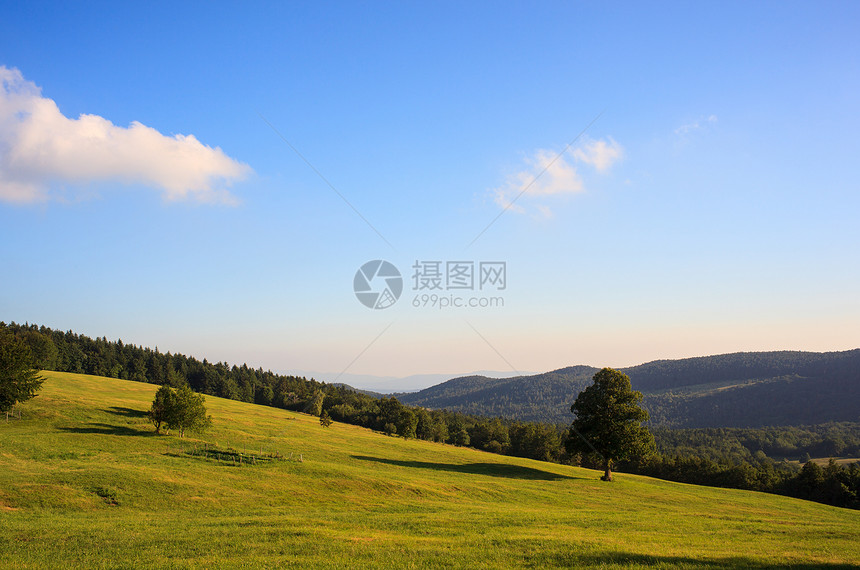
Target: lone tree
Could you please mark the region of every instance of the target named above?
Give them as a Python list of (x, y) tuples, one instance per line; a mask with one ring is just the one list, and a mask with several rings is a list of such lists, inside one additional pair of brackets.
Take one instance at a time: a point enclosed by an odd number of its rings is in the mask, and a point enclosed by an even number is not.
[(330, 427), (333, 422), (328, 412), (324, 409), (320, 415), (320, 425), (324, 427)]
[(205, 400), (203, 395), (195, 393), (186, 385), (174, 389), (166, 385), (158, 389), (148, 416), (156, 428), (156, 433), (160, 433), (161, 429), (176, 429), (181, 439), (187, 431), (203, 431), (211, 425), (211, 417), (206, 415)]
[(604, 368), (593, 377), (593, 384), (580, 393), (571, 408), (576, 417), (571, 426), (571, 432), (565, 446), (569, 452), (595, 452), (601, 456), (605, 466), (604, 481), (612, 481), (611, 469), (614, 461), (622, 460), (634, 455), (645, 455), (654, 451), (655, 445), (652, 433), (640, 423), (649, 420), (649, 413), (638, 405), (642, 398), (642, 393), (632, 390), (629, 377), (623, 373), (610, 368)]
[(35, 362), (30, 348), (24, 341), (12, 334), (0, 331), (0, 413), (6, 413), (7, 422), (9, 413), (17, 403), (26, 401), (34, 397), (44, 381), (35, 368)]

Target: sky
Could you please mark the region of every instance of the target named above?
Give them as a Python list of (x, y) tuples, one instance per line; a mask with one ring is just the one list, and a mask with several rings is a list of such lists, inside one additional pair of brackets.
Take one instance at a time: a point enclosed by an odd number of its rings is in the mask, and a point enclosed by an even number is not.
[(860, 347), (860, 34), (860, 4), (853, 2), (541, 2), (87, 3), (83, 5), (1, 2), (0, 24), (0, 320), (32, 323), (208, 359), (324, 378), (397, 377), (490, 371), (539, 372), (577, 364), (623, 367), (653, 360), (759, 350), (837, 351)]

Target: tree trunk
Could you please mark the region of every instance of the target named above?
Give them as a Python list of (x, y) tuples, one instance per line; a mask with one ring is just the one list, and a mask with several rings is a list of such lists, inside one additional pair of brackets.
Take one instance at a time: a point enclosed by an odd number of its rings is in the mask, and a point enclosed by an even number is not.
[(605, 463), (605, 473), (601, 479), (602, 481), (606, 481), (610, 482), (612, 481), (611, 466), (611, 460), (607, 459)]

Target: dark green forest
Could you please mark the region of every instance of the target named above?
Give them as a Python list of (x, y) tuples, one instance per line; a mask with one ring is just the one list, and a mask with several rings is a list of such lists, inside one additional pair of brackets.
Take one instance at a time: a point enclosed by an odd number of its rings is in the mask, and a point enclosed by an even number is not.
[[(569, 410), (579, 391), (589, 383), (597, 368), (573, 367), (531, 377), (536, 393), (557, 391), (559, 382), (568, 382), (565, 395), (552, 396), (562, 399), (567, 410), (564, 418), (543, 422), (497, 417), (513, 401), (526, 408), (530, 392), (514, 394), (524, 381), (523, 377), (489, 382), (481, 377), (459, 378), (427, 390), (454, 403), (459, 394), (479, 391), (507, 403), (486, 409), (476, 406), (471, 414), (426, 404), (408, 405), (393, 397), (375, 397), (342, 385), (328, 384), (307, 378), (277, 374), (261, 368), (216, 363), (129, 344), (31, 325), (0, 324), (0, 334), (14, 334), (28, 344), (40, 369), (96, 375), (178, 387), (186, 384), (199, 393), (313, 414), (327, 413), (333, 420), (370, 428), (387, 434), (477, 448), (490, 452), (597, 468), (601, 458), (581, 454), (569, 455), (564, 446), (572, 416)], [(673, 429), (664, 425), (652, 426), (659, 453), (622, 462), (616, 470), (648, 475), (676, 481), (779, 493), (850, 508), (860, 508), (860, 467), (856, 464), (846, 467), (832, 463), (824, 468), (808, 460), (813, 457), (860, 456), (860, 425), (857, 421), (857, 398), (843, 397), (844, 407), (853, 409), (853, 422), (774, 426), (761, 428)], [(838, 367), (827, 360), (823, 374), (820, 362), (801, 369), (804, 374), (819, 374), (826, 385), (833, 377), (851, 393), (851, 373), (860, 351), (852, 351), (837, 358)], [(686, 361), (663, 361), (644, 365), (674, 376), (672, 397), (683, 397), (682, 389), (703, 378), (718, 383), (735, 373), (723, 370), (692, 380), (679, 372), (688, 369)], [(762, 358), (727, 355), (749, 374), (785, 373), (785, 369), (759, 363)], [(547, 398), (536, 398), (532, 408), (539, 411)], [(802, 356), (793, 356), (783, 363), (806, 362)], [(700, 359), (691, 359), (700, 370), (709, 370)], [(816, 409), (816, 398), (809, 399), (806, 406)]]
[[(842, 352), (821, 353), (807, 352), (775, 352), (741, 353), (676, 360), (665, 360), (619, 369), (630, 377), (633, 388), (644, 393), (643, 406), (651, 414), (651, 424), (684, 428), (789, 426), (839, 421), (858, 422), (860, 418), (860, 349)], [(473, 376), (454, 379), (418, 392), (397, 395), (405, 403), (434, 408), (440, 407), (472, 414), (504, 417), (515, 420), (566, 423), (571, 422), (570, 397), (587, 386), (598, 369), (586, 366), (574, 366), (536, 375), (502, 379)]]

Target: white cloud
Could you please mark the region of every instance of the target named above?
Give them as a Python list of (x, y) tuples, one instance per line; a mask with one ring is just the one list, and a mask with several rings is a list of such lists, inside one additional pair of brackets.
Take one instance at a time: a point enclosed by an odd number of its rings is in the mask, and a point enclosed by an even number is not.
[[(527, 212), (520, 202), (539, 197), (579, 193), (584, 191), (584, 183), (575, 163), (582, 163), (591, 167), (600, 172), (605, 172), (623, 156), (623, 148), (609, 136), (608, 140), (586, 140), (584, 144), (572, 152), (572, 163), (563, 153), (560, 157), (557, 152), (540, 149), (524, 159), (528, 167), (518, 172), (507, 176), (505, 184), (492, 190), (494, 200), (500, 207), (519, 213)], [(548, 218), (554, 214), (548, 205), (542, 204), (535, 204), (535, 208), (541, 217)]]
[(602, 172), (607, 170), (622, 157), (623, 151), (620, 145), (610, 137), (608, 137), (608, 142), (603, 140), (593, 141), (589, 141), (582, 147), (576, 149), (573, 153), (578, 160), (590, 165), (594, 166), (597, 170)]
[(717, 116), (712, 114), (705, 118), (702, 118), (692, 123), (686, 124), (679, 127), (674, 130), (675, 135), (683, 136), (691, 132), (708, 126), (714, 124), (718, 121)]
[(141, 184), (160, 189), (167, 201), (188, 199), (203, 202), (235, 203), (235, 199), (224, 187), (252, 173), (250, 167), (227, 156), (219, 147), (213, 148), (203, 144), (192, 135), (167, 136), (138, 122), (134, 122), (127, 128), (117, 126), (101, 116), (84, 114), (76, 119), (70, 119), (62, 114), (53, 100), (42, 97), (40, 88), (24, 78), (19, 70), (0, 66), (0, 200), (23, 203), (48, 200), (51, 184), (83, 184), (93, 182), (115, 182), (127, 184)]

